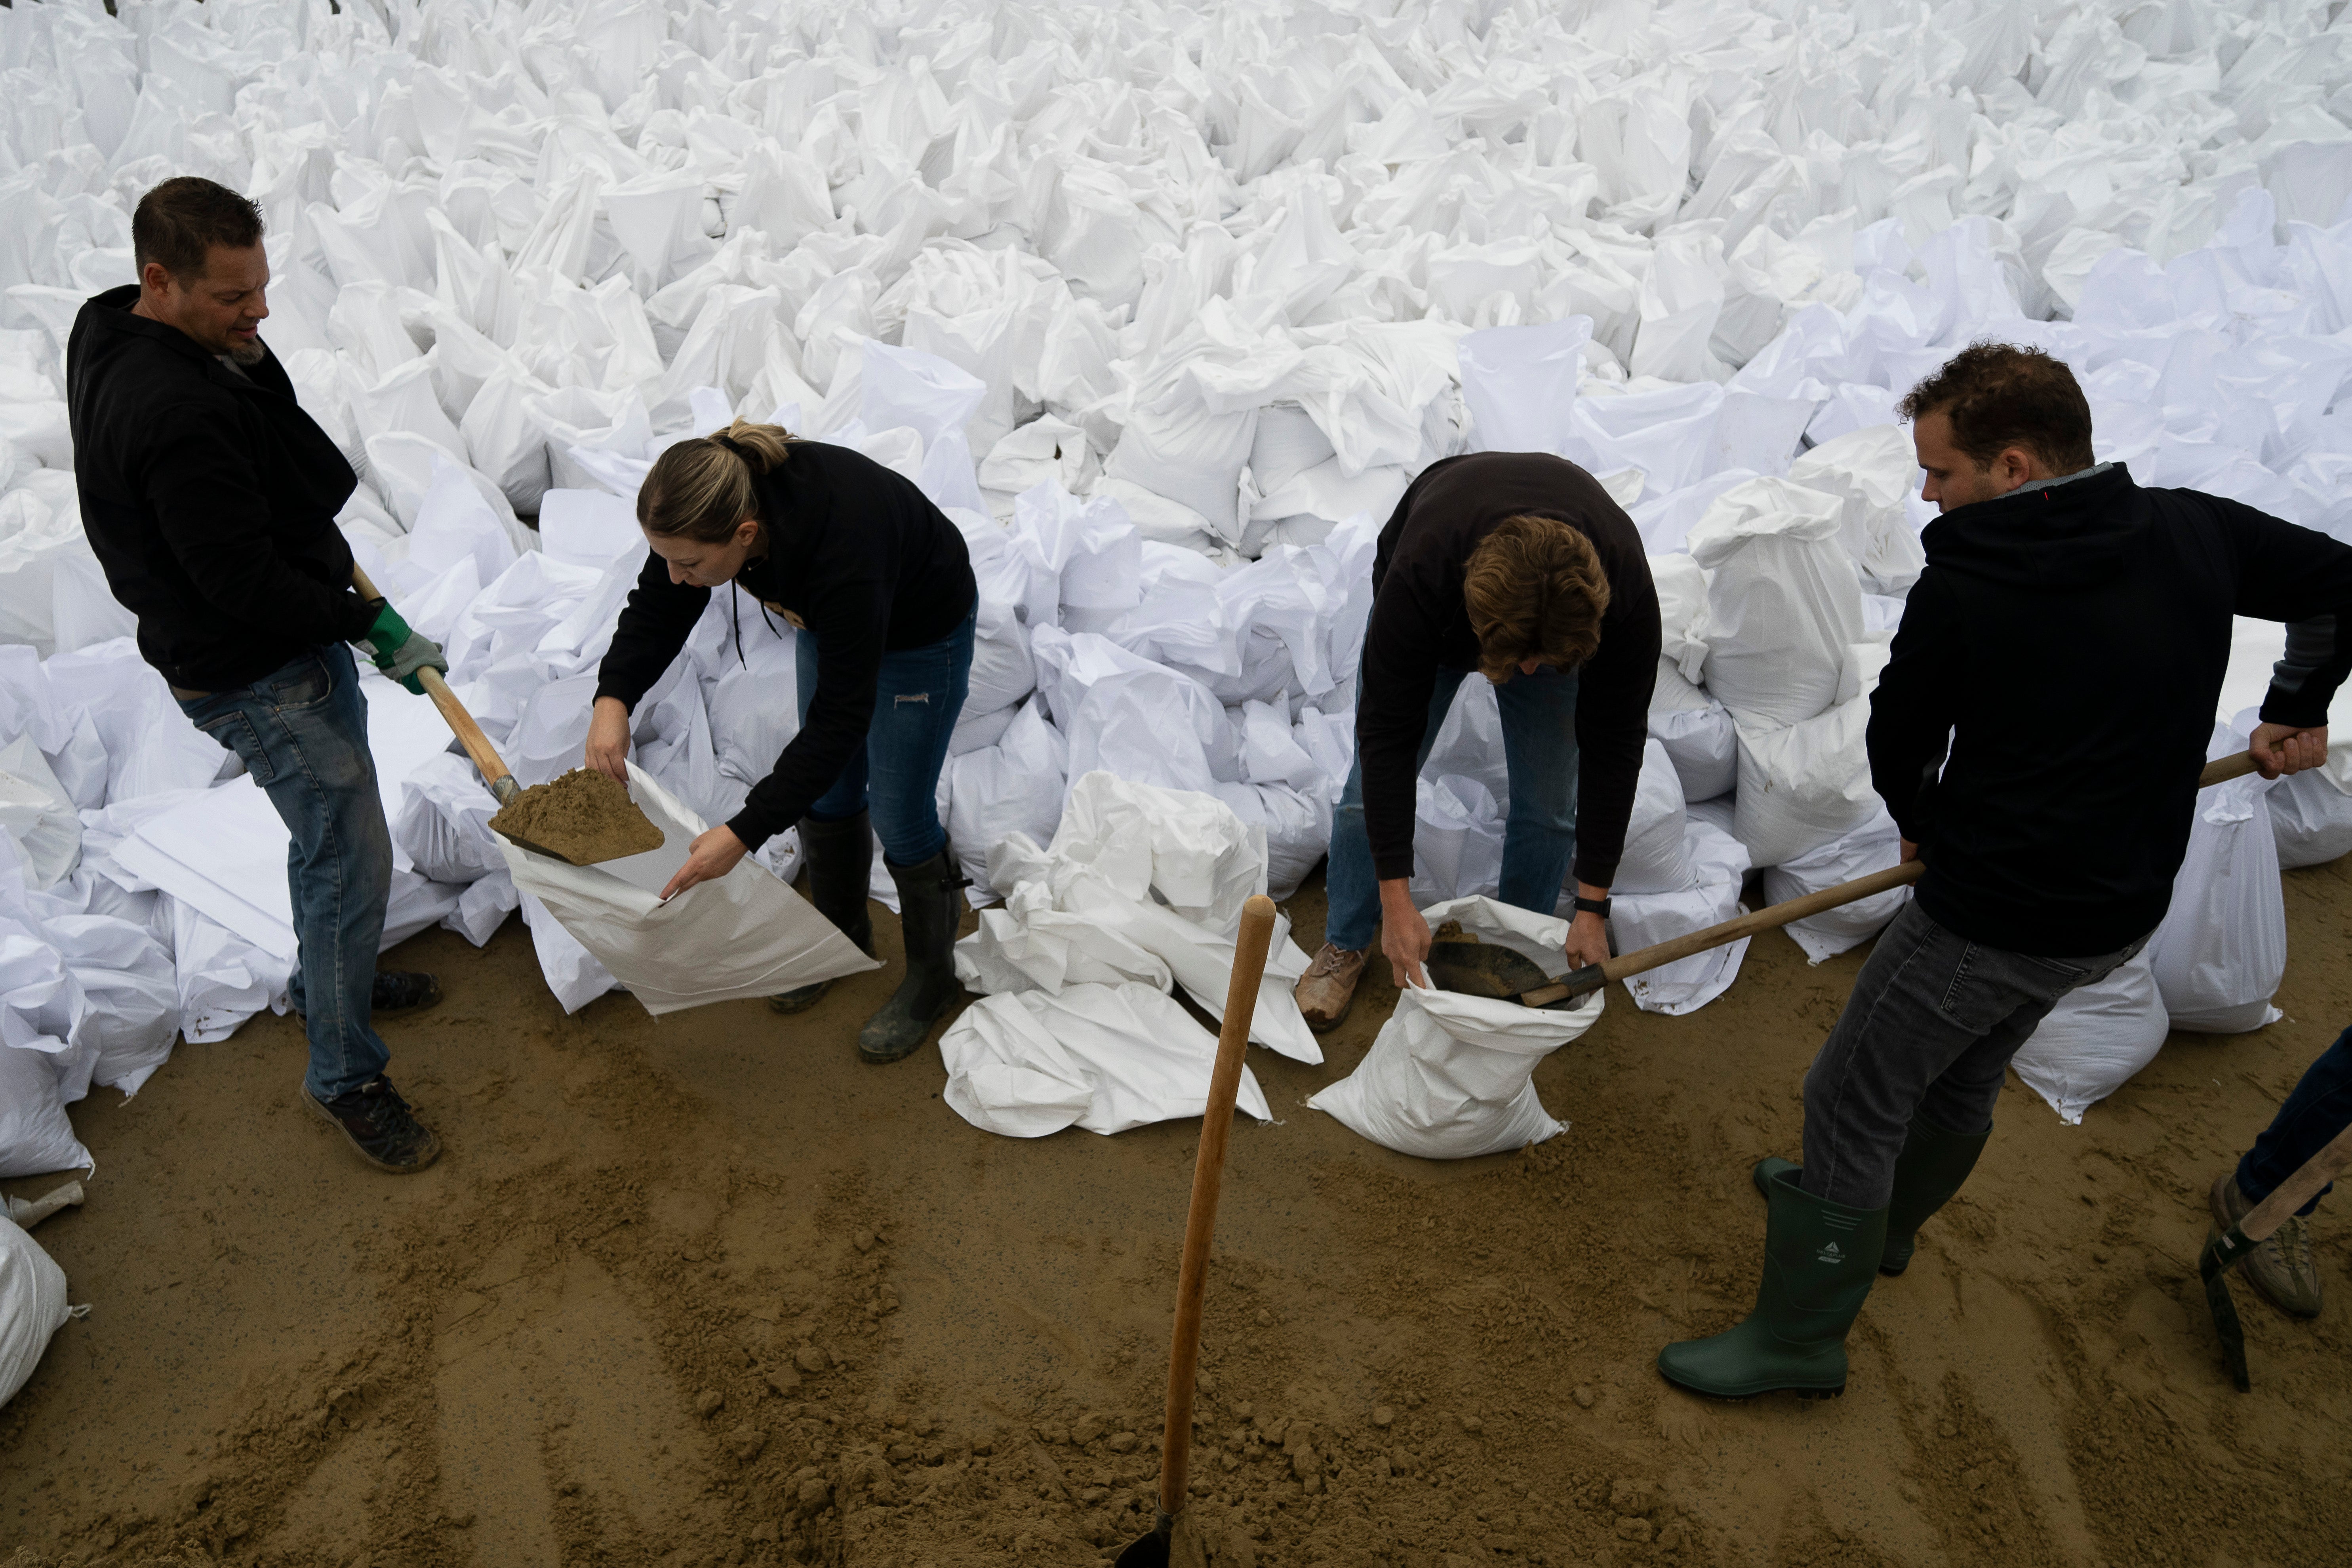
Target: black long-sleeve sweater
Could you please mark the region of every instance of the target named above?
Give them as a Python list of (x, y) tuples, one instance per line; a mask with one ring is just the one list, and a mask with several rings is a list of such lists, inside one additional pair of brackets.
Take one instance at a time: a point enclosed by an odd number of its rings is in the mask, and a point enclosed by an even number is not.
[(2188, 490), (2139, 488), (2121, 464), (2105, 472), (1957, 509), (1926, 529), (1927, 568), (1913, 590), (1874, 700), (1867, 739), (1874, 782), (1905, 837), (1921, 844), (1927, 868), (1916, 892), (1923, 911), (1963, 937), (2011, 951), (2049, 957), (2090, 957), (2116, 951), (2162, 921), (2190, 831), (2195, 795), (2229, 658), (2233, 614), (2296, 623), (2260, 715), (2264, 721), (2316, 727), (2352, 662), (2352, 548), (2239, 503)]
[(1611, 586), (1599, 648), (1579, 672), (1575, 727), (1580, 756), (1575, 877), (1606, 889), (1619, 866), (1639, 776), (1661, 638), (1657, 597), (1638, 530), (1594, 478), (1572, 463), (1544, 454), (1482, 453), (1445, 459), (1432, 465), (1409, 487), (1378, 541), (1373, 573), (1375, 601), (1364, 647), (1357, 731), (1365, 815), (1376, 875), (1383, 881), (1411, 877), (1419, 752), (1438, 672), (1475, 669), (1480, 650), (1462, 594), (1465, 562), (1475, 546), (1507, 517), (1524, 514), (1563, 520), (1591, 540)]
[[(806, 721), (729, 826), (750, 849), (794, 824), (834, 782), (866, 738), (883, 654), (924, 647), (948, 637), (976, 605), (977, 590), (963, 535), (913, 483), (856, 451), (819, 442), (795, 442), (783, 467), (754, 480), (760, 519), (767, 531), (766, 553), (746, 564), (734, 584), (816, 638), (819, 679)], [(614, 697), (632, 709), (675, 659), (709, 601), (711, 589), (673, 583), (662, 557), (652, 555), (629, 596), (600, 671), (597, 697)], [(779, 689), (775, 701), (796, 702), (794, 690)]]
[(85, 530), (115, 597), (137, 617), (139, 650), (176, 688), (212, 692), (251, 683), (320, 645), (364, 637), (374, 614), (352, 588), (353, 556), (334, 519), (357, 485), (352, 469), (332, 440), (299, 405), (289, 379), (275, 355), (234, 371), (174, 327), (131, 314), (139, 287), (129, 284), (95, 296), (82, 307), (68, 341), (67, 382), (77, 486)]

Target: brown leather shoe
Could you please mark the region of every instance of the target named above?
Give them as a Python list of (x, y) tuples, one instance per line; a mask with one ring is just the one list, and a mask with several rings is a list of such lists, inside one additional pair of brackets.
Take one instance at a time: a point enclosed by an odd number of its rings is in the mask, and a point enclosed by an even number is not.
[(1309, 1029), (1319, 1034), (1334, 1028), (1346, 1018), (1369, 955), (1369, 951), (1347, 951), (1325, 942), (1304, 975), (1295, 984), (1294, 994)]

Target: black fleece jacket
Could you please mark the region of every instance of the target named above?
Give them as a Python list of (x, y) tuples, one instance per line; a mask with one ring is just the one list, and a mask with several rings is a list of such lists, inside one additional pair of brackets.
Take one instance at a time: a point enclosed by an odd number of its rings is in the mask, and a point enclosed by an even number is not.
[(2194, 801), (2231, 649), (2232, 615), (2297, 623), (2261, 711), (2263, 721), (2316, 727), (2352, 662), (2352, 548), (2240, 503), (2187, 490), (2139, 488), (2121, 464), (2104, 473), (1954, 510), (1924, 531), (1927, 566), (1913, 590), (1874, 700), (1867, 741), (1874, 782), (1906, 837), (1921, 843), (1927, 868), (1916, 893), (1923, 911), (1968, 940), (2031, 955), (2081, 958), (2114, 952), (2163, 920), (2191, 828)]
[(68, 400), (83, 527), (117, 599), (137, 616), (140, 651), (174, 687), (208, 692), (252, 683), (316, 646), (363, 637), (374, 616), (351, 586), (353, 557), (334, 520), (357, 481), (335, 442), (299, 407), (286, 373), (273, 354), (238, 374), (175, 328), (131, 314), (140, 290), (131, 284), (92, 297), (80, 310), (67, 346)]
[[(764, 555), (747, 563), (733, 584), (817, 640), (818, 686), (803, 725), (729, 826), (750, 849), (793, 825), (833, 784), (867, 736), (883, 655), (934, 644), (949, 636), (976, 606), (976, 584), (961, 531), (912, 482), (852, 449), (816, 442), (793, 442), (788, 463), (754, 481), (759, 514), (769, 536)], [(710, 599), (711, 589), (672, 583), (663, 558), (650, 554), (600, 667), (598, 691), (633, 708), (676, 658)], [(796, 702), (796, 690), (775, 691), (776, 702)]]
[(1373, 571), (1375, 600), (1364, 647), (1357, 726), (1362, 799), (1376, 874), (1382, 880), (1411, 877), (1419, 754), (1433, 690), (1441, 669), (1457, 675), (1475, 668), (1480, 652), (1463, 596), (1465, 564), (1473, 548), (1505, 517), (1526, 514), (1561, 519), (1591, 539), (1611, 587), (1599, 648), (1578, 673), (1575, 729), (1580, 754), (1574, 876), (1603, 889), (1612, 883), (1622, 855), (1646, 739), (1646, 718), (1662, 643), (1657, 598), (1638, 531), (1595, 479), (1566, 459), (1544, 454), (1480, 453), (1433, 463), (1409, 487), (1378, 541)]

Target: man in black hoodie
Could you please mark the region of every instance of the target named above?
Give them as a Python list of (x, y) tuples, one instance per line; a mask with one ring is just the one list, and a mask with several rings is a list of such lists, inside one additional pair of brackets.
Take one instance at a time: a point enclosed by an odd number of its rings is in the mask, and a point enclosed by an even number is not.
[(289, 993), (310, 1041), (304, 1100), (381, 1170), (418, 1171), (439, 1148), (383, 1073), (390, 1053), (370, 1023), (373, 1012), (429, 1005), (439, 994), (432, 976), (376, 972), (393, 862), (350, 642), (372, 644), (378, 667), (415, 692), (420, 668), (447, 668), (436, 646), (413, 632), (387, 605), (352, 591), (353, 557), (334, 520), (357, 481), (341, 451), (297, 404), (289, 376), (258, 336), (269, 272), (256, 205), (207, 180), (169, 179), (142, 197), (131, 224), (140, 282), (94, 296), (81, 310), (68, 345), (68, 405), (85, 531), (118, 599), (138, 617), (138, 644), (195, 725), (238, 755), (289, 827), (289, 877), (299, 953)]
[(2237, 614), (2291, 623), (2251, 750), (2265, 777), (2324, 762), (2328, 701), (2352, 665), (2352, 548), (2236, 502), (2191, 491), (2140, 489), (2120, 463), (2094, 463), (2089, 405), (2066, 366), (2041, 352), (1979, 342), (1904, 399), (1929, 499), (1946, 514), (1923, 534), (1927, 557), (1874, 698), (1867, 742), (1874, 782), (1902, 832), (1904, 858), (1927, 861), (1914, 900), (1880, 937), (1805, 1084), (1804, 1164), (1767, 1158), (1754, 1173), (1769, 1205), (1766, 1261), (1755, 1312), (1724, 1335), (1669, 1345), (1659, 1364), (1671, 1382), (1715, 1396), (1841, 1393), (1847, 1373), (1843, 1341), (1876, 1275), (1903, 1272), (1919, 1226), (1959, 1189), (1985, 1144), (2008, 1060), (2061, 997), (2133, 958), (2164, 919), (2186, 845)]

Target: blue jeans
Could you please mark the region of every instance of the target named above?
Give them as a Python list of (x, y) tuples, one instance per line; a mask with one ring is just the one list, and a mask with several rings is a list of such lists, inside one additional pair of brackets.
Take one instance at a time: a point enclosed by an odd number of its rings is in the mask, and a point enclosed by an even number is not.
[(310, 651), (253, 684), (180, 702), (196, 726), (239, 757), (289, 829), (288, 872), (299, 956), (289, 991), (292, 1007), (305, 1016), (310, 1058), (304, 1087), (324, 1100), (364, 1086), (384, 1069), (389, 1049), (371, 1026), (372, 994), (393, 868), (393, 848), (380, 799), (356, 665), (349, 647), (337, 643)]
[[(2245, 1196), (2259, 1204), (2352, 1122), (2352, 1029), (2347, 1029), (2305, 1072), (2273, 1119), (2239, 1164), (2236, 1180)], [(2296, 1212), (2307, 1216), (2332, 1187), (2332, 1184)]]
[[(976, 631), (976, 607), (946, 638), (921, 647), (885, 654), (880, 664), (868, 738), (807, 814), (817, 821), (842, 821), (869, 810), (888, 864), (908, 868), (926, 862), (947, 847), (947, 836), (937, 808), (937, 786), (952, 733), (967, 696)], [(817, 688), (819, 663), (814, 636), (803, 632), (798, 635), (796, 651), (800, 719), (805, 723)]]
[[(1496, 689), (1508, 780), (1507, 817), (1497, 898), (1505, 904), (1549, 915), (1556, 908), (1573, 858), (1579, 764), (1575, 723), (1578, 676), (1545, 666), (1532, 675), (1517, 673)], [(1361, 801), (1361, 757), (1352, 765), (1336, 816), (1326, 875), (1327, 904), (1326, 942), (1347, 952), (1369, 949), (1379, 927), (1379, 893)], [(1466, 673), (1439, 670), (1415, 765), (1424, 763)]]

